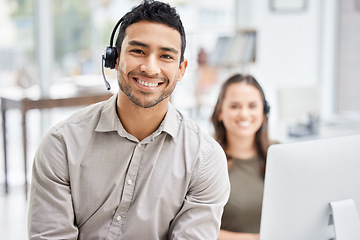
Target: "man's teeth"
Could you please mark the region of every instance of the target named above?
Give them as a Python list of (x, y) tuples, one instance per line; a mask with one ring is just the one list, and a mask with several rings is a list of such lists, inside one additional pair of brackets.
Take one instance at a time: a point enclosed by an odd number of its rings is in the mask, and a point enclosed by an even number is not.
[(158, 86), (158, 83), (150, 83), (137, 79), (137, 82), (142, 85), (148, 87), (154, 87)]

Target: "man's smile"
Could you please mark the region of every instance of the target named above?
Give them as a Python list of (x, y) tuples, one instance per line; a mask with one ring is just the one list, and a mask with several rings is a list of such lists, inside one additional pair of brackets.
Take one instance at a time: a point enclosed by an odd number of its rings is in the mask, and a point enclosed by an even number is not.
[(154, 83), (148, 82), (135, 78), (136, 82), (143, 86), (148, 87), (156, 87), (160, 85), (161, 84), (163, 83)]

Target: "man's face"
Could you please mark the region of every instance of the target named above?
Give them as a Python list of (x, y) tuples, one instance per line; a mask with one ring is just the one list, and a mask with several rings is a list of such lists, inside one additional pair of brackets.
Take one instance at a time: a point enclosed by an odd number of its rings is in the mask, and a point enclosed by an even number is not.
[(154, 106), (170, 96), (176, 86), (177, 82), (181, 80), (185, 72), (187, 65), (187, 60), (184, 60), (180, 65), (181, 43), (180, 33), (174, 29), (164, 24), (147, 21), (140, 21), (129, 26), (126, 30), (126, 34), (122, 44), (121, 51), (116, 67), (119, 86), (123, 93), (136, 105), (145, 108), (149, 108)]

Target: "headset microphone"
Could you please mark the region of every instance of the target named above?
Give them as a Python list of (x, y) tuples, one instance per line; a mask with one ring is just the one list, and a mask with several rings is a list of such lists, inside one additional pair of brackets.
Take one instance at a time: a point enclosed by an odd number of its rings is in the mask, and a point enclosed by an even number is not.
[(106, 79), (104, 72), (104, 65), (105, 57), (106, 56), (102, 55), (102, 73), (105, 83), (107, 90), (110, 90), (111, 88), (110, 84)]
[(115, 33), (118, 27), (123, 20), (123, 18), (121, 18), (117, 23), (114, 28), (111, 35), (110, 40), (110, 45), (107, 47), (106, 48), (102, 56), (102, 72), (105, 83), (107, 90), (110, 90), (111, 88), (110, 84), (106, 79), (104, 72), (104, 67), (112, 69), (114, 69), (116, 64), (116, 61), (118, 57), (118, 53), (116, 47), (113, 47), (113, 41)]

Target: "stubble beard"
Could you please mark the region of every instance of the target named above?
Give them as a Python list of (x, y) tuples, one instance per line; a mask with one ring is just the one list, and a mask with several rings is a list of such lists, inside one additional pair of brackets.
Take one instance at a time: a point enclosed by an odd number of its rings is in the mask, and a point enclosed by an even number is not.
[[(150, 101), (145, 100), (143, 101), (139, 98), (134, 95), (130, 86), (126, 81), (124, 73), (121, 71), (119, 71), (118, 76), (118, 84), (121, 91), (136, 105), (142, 108), (150, 108), (155, 106), (162, 101), (170, 96), (176, 87), (177, 81), (174, 81), (169, 87), (171, 88), (165, 89), (157, 99), (149, 100)], [(151, 93), (138, 90), (138, 93), (142, 94), (145, 98), (150, 95), (153, 93)], [(162, 84), (166, 84), (170, 81), (167, 78), (166, 81)], [(129, 81), (133, 81), (131, 77), (129, 76), (130, 72), (128, 76)]]

